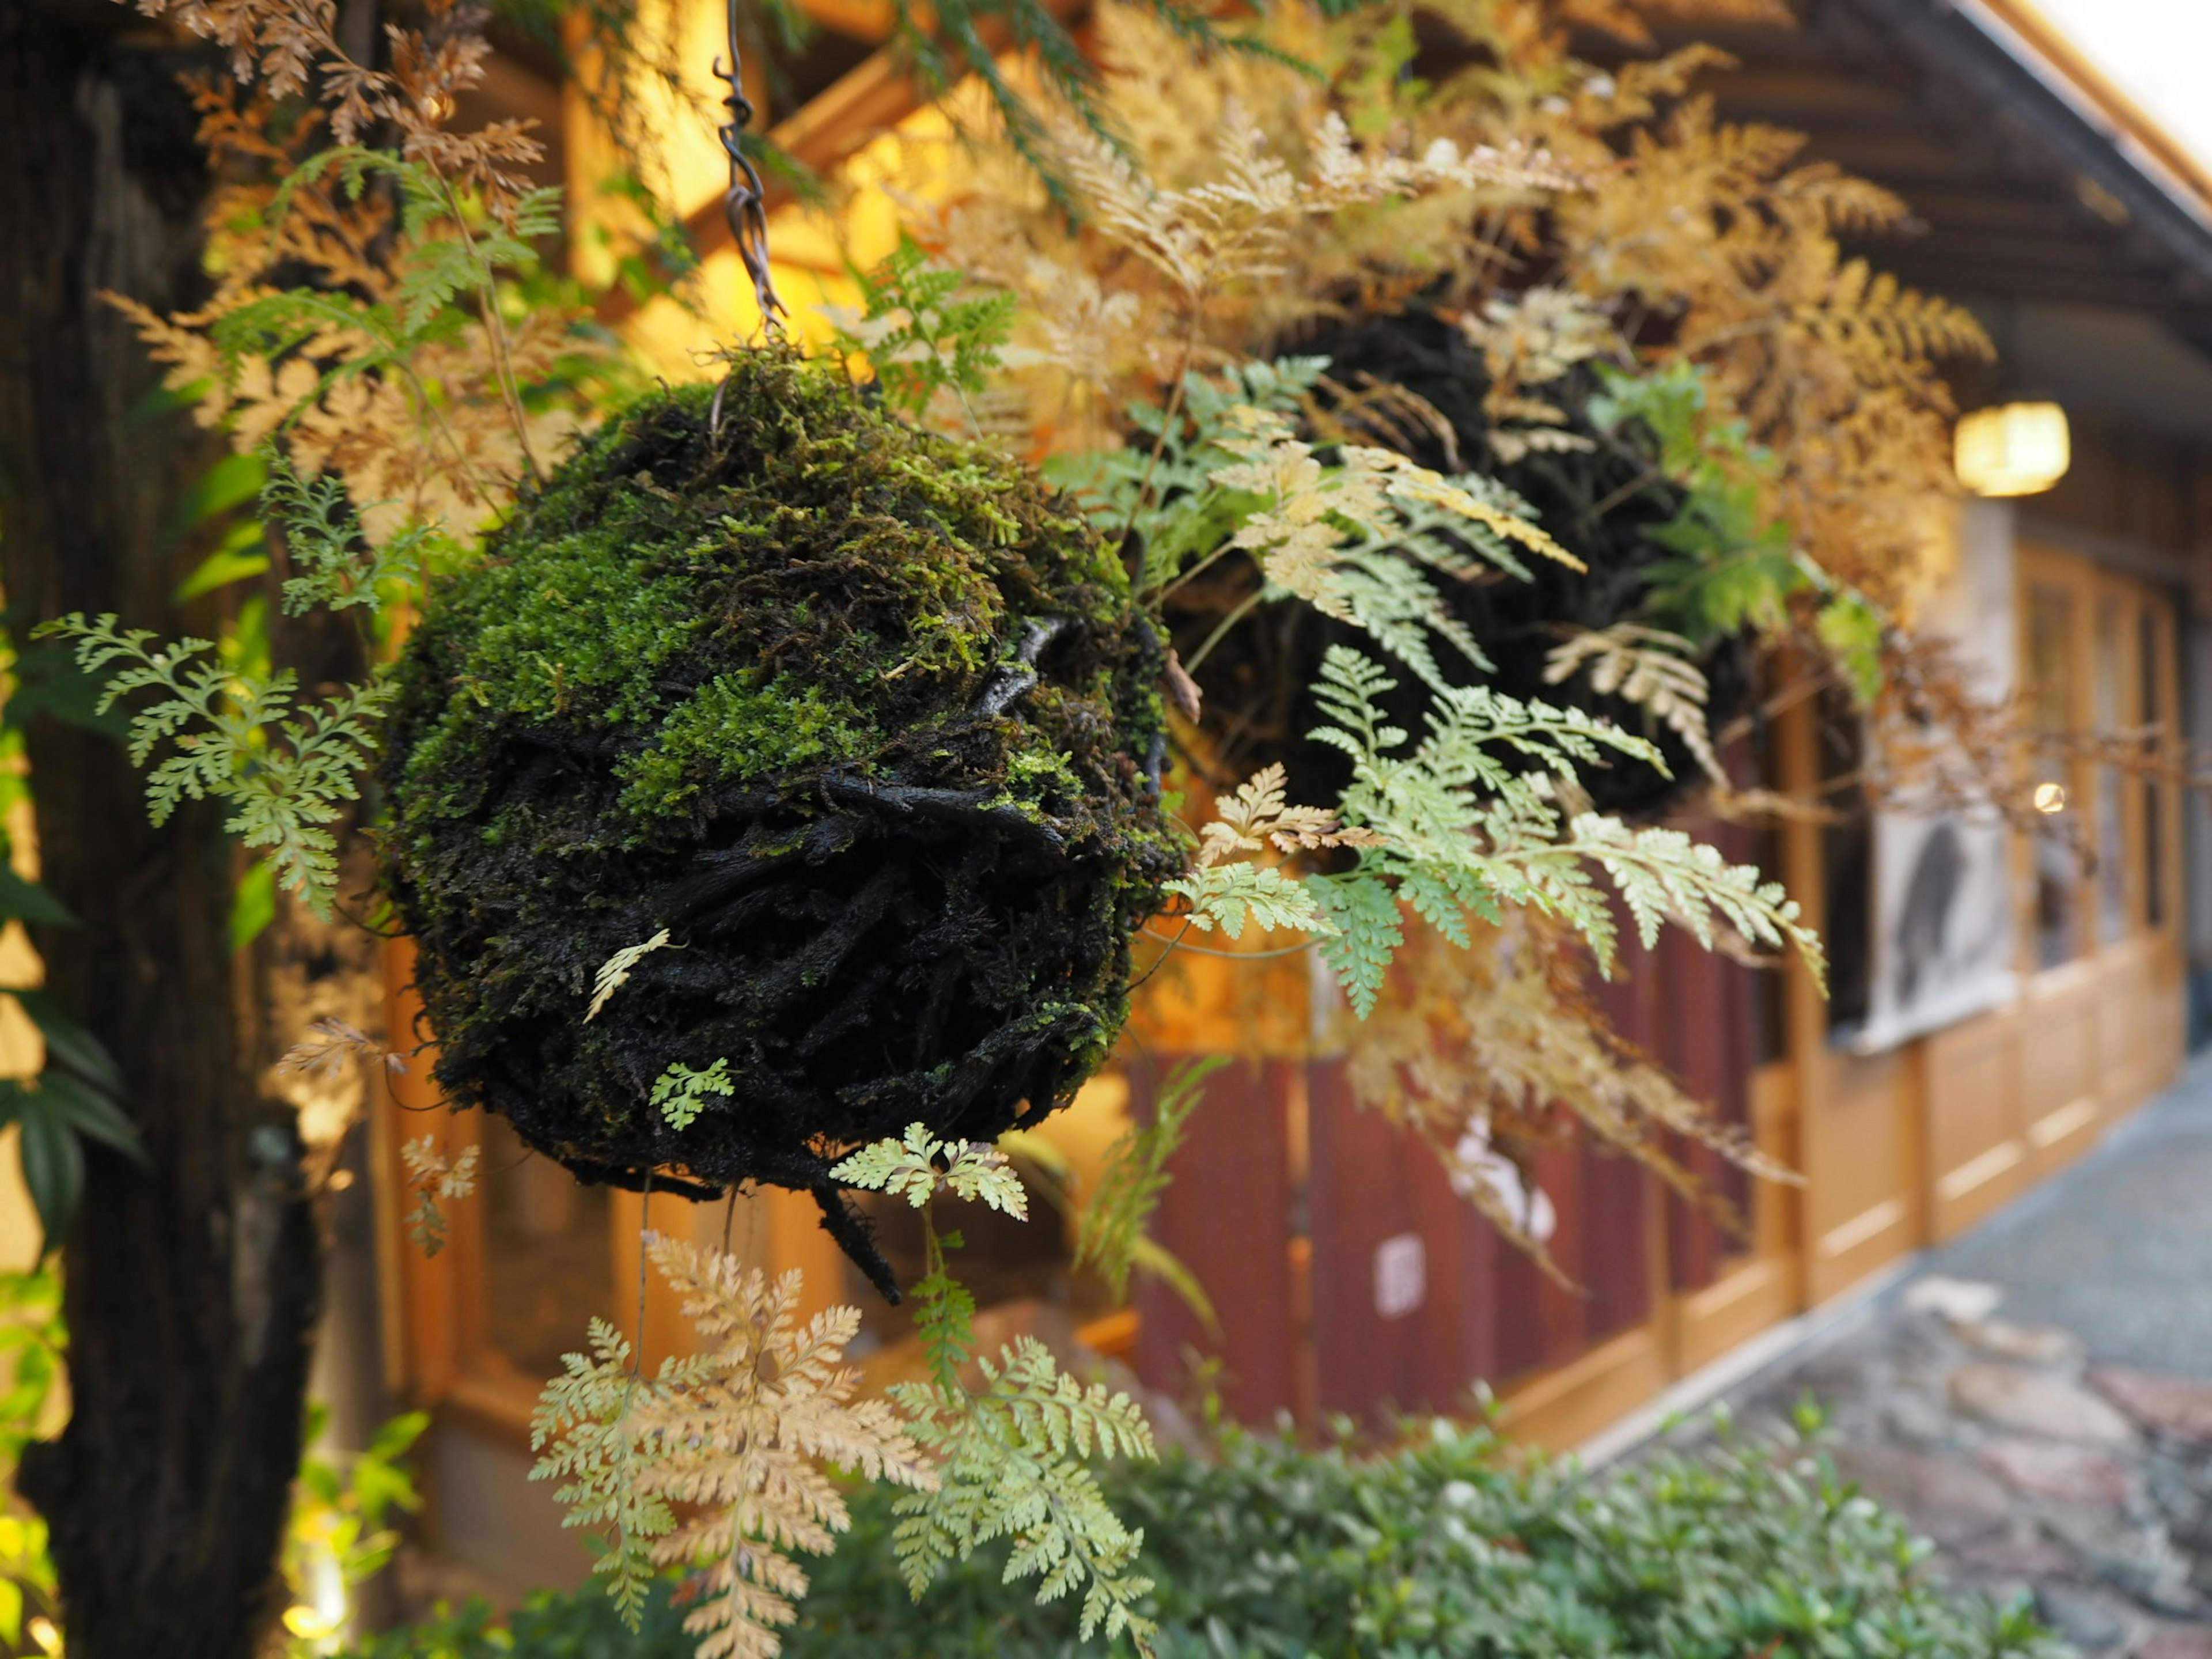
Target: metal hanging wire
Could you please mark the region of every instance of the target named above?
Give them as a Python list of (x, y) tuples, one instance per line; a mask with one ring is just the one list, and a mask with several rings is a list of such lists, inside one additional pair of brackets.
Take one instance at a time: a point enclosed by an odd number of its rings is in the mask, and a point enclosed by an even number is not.
[(727, 68), (718, 57), (712, 72), (729, 86), (729, 94), (723, 101), (732, 118), (719, 128), (718, 135), (729, 161), (729, 180), (725, 197), (726, 216), (737, 249), (750, 279), (766, 330), (780, 336), (786, 308), (775, 290), (770, 267), (764, 188), (761, 176), (744, 148), (744, 134), (756, 112), (744, 88), (740, 40), (740, 0), (726, 0)]

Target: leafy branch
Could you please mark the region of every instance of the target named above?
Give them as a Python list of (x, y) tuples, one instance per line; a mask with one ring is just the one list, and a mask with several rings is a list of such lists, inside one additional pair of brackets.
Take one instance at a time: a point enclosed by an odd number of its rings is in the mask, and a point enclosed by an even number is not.
[[(1146, 1651), (1152, 1627), (1134, 1606), (1152, 1584), (1133, 1568), (1141, 1541), (1108, 1507), (1086, 1461), (1094, 1455), (1155, 1456), (1151, 1433), (1135, 1402), (1095, 1382), (1087, 1388), (1060, 1372), (1048, 1349), (1026, 1336), (1003, 1348), (995, 1360), (975, 1355), (974, 1297), (948, 1269), (960, 1237), (938, 1233), (927, 1206), (939, 1192), (980, 1200), (1017, 1216), (1026, 1216), (1026, 1198), (1003, 1153), (973, 1143), (940, 1143), (918, 1123), (902, 1139), (877, 1141), (834, 1167), (836, 1178), (903, 1198), (922, 1212), (927, 1273), (912, 1290), (916, 1331), (930, 1368), (928, 1382), (893, 1384), (890, 1395), (906, 1416), (914, 1442), (933, 1458), (935, 1480), (899, 1497), (893, 1544), (910, 1593), (918, 1599), (951, 1562), (1001, 1536), (1014, 1540), (1005, 1578), (1038, 1577), (1041, 1603), (1082, 1589), (1079, 1637), (1127, 1632)], [(1140, 1229), (1158, 1188), (1139, 1181), (1141, 1190), (1116, 1198), (1114, 1225)], [(983, 1386), (971, 1390), (963, 1374), (972, 1364)]]
[(152, 821), (161, 825), (186, 799), (217, 799), (231, 809), (225, 826), (250, 848), (266, 849), (281, 882), (324, 916), (331, 913), (337, 873), (337, 840), (329, 829), (359, 797), (360, 780), (376, 752), (376, 722), (396, 696), (396, 684), (380, 676), (317, 704), (298, 705), (296, 676), (289, 668), (263, 677), (241, 674), (223, 662), (212, 641), (190, 637), (162, 646), (149, 629), (122, 629), (112, 612), (89, 621), (77, 614), (41, 625), (35, 633), (72, 640), (78, 665), (89, 675), (108, 671), (99, 712), (143, 690), (160, 695), (132, 714), (128, 744), (132, 763), (145, 768), (165, 744), (173, 750), (148, 771), (147, 799)]
[(1110, 1149), (1100, 1181), (1081, 1212), (1074, 1255), (1075, 1266), (1093, 1267), (1105, 1279), (1118, 1299), (1125, 1294), (1128, 1277), (1138, 1259), (1152, 1216), (1170, 1182), (1167, 1164), (1182, 1145), (1190, 1120), (1204, 1103), (1206, 1080), (1230, 1062), (1227, 1055), (1216, 1055), (1184, 1063), (1172, 1071), (1159, 1091), (1151, 1121), (1131, 1126)]

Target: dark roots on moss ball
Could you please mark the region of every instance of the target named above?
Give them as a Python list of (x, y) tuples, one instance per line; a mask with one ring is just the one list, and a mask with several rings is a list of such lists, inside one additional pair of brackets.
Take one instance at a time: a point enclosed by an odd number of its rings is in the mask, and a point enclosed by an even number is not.
[[(1009, 459), (903, 426), (833, 374), (770, 350), (738, 355), (721, 388), (664, 389), (612, 420), (489, 540), (485, 557), (439, 592), (408, 646), (385, 769), (388, 887), (419, 952), (417, 983), (440, 1051), (436, 1076), (453, 1102), (490, 1109), (583, 1178), (701, 1194), (750, 1181), (811, 1191), (839, 1243), (890, 1293), (889, 1271), (828, 1172), (845, 1151), (923, 1121), (942, 1138), (985, 1140), (1060, 1107), (1104, 1059), (1126, 1014), (1130, 939), (1183, 856), (1158, 804), (1163, 646), (1131, 602), (1120, 564), (1076, 513)], [(699, 1115), (678, 1129), (652, 1097), (672, 1065), (706, 1072), (726, 1061), (730, 1093), (698, 1092)], [(667, 932), (587, 1022), (601, 964)]]

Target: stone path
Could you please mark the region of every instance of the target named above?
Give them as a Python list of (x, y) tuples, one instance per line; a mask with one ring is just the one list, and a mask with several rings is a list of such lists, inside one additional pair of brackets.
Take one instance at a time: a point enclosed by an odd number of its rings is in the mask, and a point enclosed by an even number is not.
[(1808, 1395), (1826, 1410), (1838, 1467), (1936, 1543), (1934, 1568), (1960, 1585), (1999, 1597), (2031, 1594), (2043, 1618), (2096, 1659), (2212, 1659), (2212, 1067), (2201, 1067), (2077, 1168), (1930, 1260), (1923, 1272), (1799, 1356), (1737, 1391), (1735, 1406), (1747, 1421), (1782, 1420)]
[(1905, 1516), (1939, 1547), (1932, 1568), (1959, 1585), (2002, 1600), (2028, 1593), (2044, 1618), (2089, 1654), (2118, 1659), (2212, 1659), (2212, 1383), (2091, 1363), (2079, 1339), (2055, 1327), (2014, 1323), (1996, 1312), (1994, 1287), (1934, 1277), (1915, 1284), (1899, 1302), (1806, 1362), (1763, 1383), (1739, 1408), (1749, 1422), (1784, 1419), (1808, 1395), (1825, 1407), (1840, 1472)]
[(1929, 1265), (1934, 1272), (1996, 1285), (2004, 1293), (2004, 1315), (2021, 1322), (2055, 1325), (2077, 1335), (2098, 1361), (2212, 1380), (2212, 1062), (2199, 1061), (2174, 1089), (2121, 1125), (2080, 1164), (1939, 1253)]

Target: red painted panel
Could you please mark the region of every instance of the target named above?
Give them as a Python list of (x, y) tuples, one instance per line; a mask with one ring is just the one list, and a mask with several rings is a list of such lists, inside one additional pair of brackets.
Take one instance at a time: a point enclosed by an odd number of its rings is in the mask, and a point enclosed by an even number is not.
[(1501, 1245), (1493, 1231), (1451, 1188), (1432, 1150), (1376, 1113), (1361, 1110), (1352, 1095), (1341, 1062), (1318, 1062), (1310, 1070), (1311, 1296), (1318, 1403), (1322, 1411), (1370, 1418), (1386, 1409), (1466, 1410), (1472, 1383), (1496, 1370), (1494, 1264)]
[[(1215, 1073), (1170, 1170), (1173, 1176), (1150, 1229), (1156, 1239), (1194, 1270), (1217, 1309), (1222, 1328), (1210, 1332), (1173, 1291), (1148, 1277), (1134, 1281), (1134, 1302), (1141, 1317), (1134, 1365), (1144, 1382), (1180, 1399), (1191, 1392), (1193, 1354), (1220, 1359), (1219, 1386), (1225, 1407), (1238, 1420), (1264, 1424), (1294, 1405), (1295, 1327), (1291, 1281), (1291, 1190), (1285, 1096), (1293, 1062), (1237, 1060)], [(1149, 1117), (1158, 1084), (1180, 1056), (1158, 1055), (1136, 1061), (1130, 1068), (1132, 1110)]]

